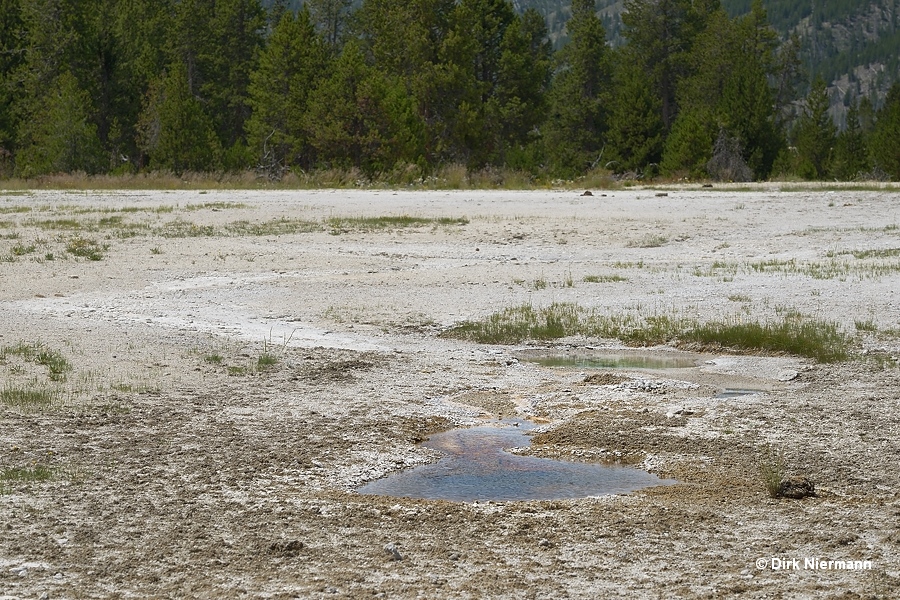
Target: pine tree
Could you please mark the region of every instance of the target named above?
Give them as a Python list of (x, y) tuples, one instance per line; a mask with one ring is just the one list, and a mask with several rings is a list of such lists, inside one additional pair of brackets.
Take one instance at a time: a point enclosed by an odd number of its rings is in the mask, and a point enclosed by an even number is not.
[(753, 12), (732, 21), (722, 9), (709, 16), (707, 29), (697, 36), (689, 58), (691, 75), (682, 79), (678, 85), (678, 103), (688, 115), (676, 117), (663, 160), (663, 171), (686, 170), (698, 176), (711, 156), (714, 141), (724, 135), (724, 139), (735, 139), (742, 152), (742, 158), (757, 178), (766, 178), (782, 145), (770, 79), (774, 79), (774, 52), (777, 38), (769, 26), (760, 2), (756, 0)]
[(846, 127), (837, 137), (834, 152), (834, 156), (831, 175), (839, 180), (852, 180), (869, 170), (868, 146), (860, 124), (858, 107), (855, 103), (850, 105), (847, 116)]
[(22, 62), (23, 24), (21, 18), (19, 0), (0, 0), (0, 177), (9, 170), (14, 152), (18, 126), (15, 110), (15, 97), (21, 92), (14, 77)]
[(187, 65), (174, 61), (151, 87), (147, 95), (139, 123), (140, 146), (150, 159), (150, 168), (163, 169), (179, 173), (186, 171), (210, 171), (220, 168), (221, 146), (215, 132), (212, 120), (204, 111), (202, 104), (191, 91)]
[(900, 180), (900, 139), (900, 83), (895, 83), (889, 90), (884, 106), (876, 114), (876, 118), (870, 144), (873, 163), (887, 174), (894, 181)]
[(304, 4), (304, 9), (308, 8), (312, 19), (316, 26), (329, 52), (333, 56), (339, 53), (353, 2), (352, 0), (307, 0)]
[(673, 124), (678, 112), (678, 106), (676, 94), (679, 80), (690, 74), (689, 57), (696, 36), (705, 30), (710, 15), (720, 8), (719, 0), (625, 0), (622, 21), (626, 28), (625, 34), (631, 49), (631, 55), (649, 76), (653, 92), (659, 99), (664, 126), (668, 129)]
[(797, 149), (796, 173), (802, 177), (809, 179), (823, 179), (829, 174), (833, 149), (836, 139), (836, 128), (828, 112), (830, 105), (826, 84), (821, 77), (816, 77), (807, 96), (805, 109), (797, 124), (795, 132), (795, 145)]
[(617, 66), (613, 82), (614, 92), (611, 103), (610, 129), (608, 136), (610, 148), (608, 166), (617, 172), (642, 171), (646, 166), (660, 163), (664, 140), (664, 124), (661, 117), (661, 100), (653, 92), (647, 75), (637, 62), (630, 55), (629, 48), (618, 51), (614, 62)]
[(611, 76), (610, 57), (602, 22), (595, 13), (595, 0), (575, 0), (572, 5), (572, 17), (567, 26), (570, 41), (560, 52), (549, 98), (550, 110), (544, 127), (547, 157), (552, 171), (565, 175), (582, 173), (598, 163), (601, 157), (608, 125), (607, 104), (610, 96)]
[(310, 131), (310, 143), (315, 148), (320, 166), (345, 168), (357, 167), (370, 176), (387, 170), (399, 163), (417, 163), (421, 158), (424, 129), (416, 111), (415, 103), (407, 94), (401, 78), (387, 75), (369, 67), (365, 62), (363, 53), (356, 42), (350, 41), (345, 45), (341, 54), (333, 64), (330, 77), (323, 80), (310, 97), (305, 127)]
[(170, 36), (173, 42), (169, 60), (182, 63), (186, 68), (186, 76), (190, 91), (199, 101), (208, 106), (208, 114), (214, 116), (214, 124), (221, 145), (228, 150), (243, 143), (245, 120), (249, 118), (248, 89), (251, 71), (255, 70), (259, 52), (262, 48), (265, 16), (259, 0), (183, 0), (176, 2)]
[(314, 162), (305, 126), (309, 95), (324, 75), (325, 53), (320, 37), (316, 34), (308, 11), (304, 8), (296, 14), (285, 12), (269, 38), (267, 46), (260, 57), (259, 68), (251, 76), (248, 102), (253, 112), (247, 126), (249, 147), (270, 175), (277, 176), (286, 168), (295, 167), (310, 168)]
[(432, 164), (450, 160), (466, 159), (457, 143), (471, 127), (476, 114), (470, 100), (472, 93), (471, 73), (455, 60), (453, 55), (463, 41), (447, 39), (453, 36), (453, 18), (456, 5), (455, 0), (364, 0), (361, 7), (354, 15), (359, 38), (366, 55), (372, 59), (372, 67), (390, 77), (397, 77), (405, 87), (407, 96), (416, 102), (418, 118), (425, 124), (425, 160)]
[(507, 162), (514, 156), (519, 158), (518, 163), (510, 166), (535, 170), (538, 164), (525, 158), (536, 150), (539, 127), (543, 122), (546, 111), (546, 97), (551, 78), (551, 62), (552, 50), (543, 18), (532, 8), (507, 29), (502, 42), (496, 85), (486, 107), (487, 122), (492, 125), (498, 140), (494, 145), (500, 148), (500, 155), (496, 157), (498, 161)]
[(29, 121), (22, 131), (22, 148), (17, 157), (17, 173), (25, 178), (50, 173), (64, 173), (78, 171), (96, 174), (103, 164), (102, 150), (96, 127), (91, 118), (92, 108), (90, 98), (70, 72), (64, 71), (53, 83), (50, 93), (45, 96), (41, 109), (31, 113)]

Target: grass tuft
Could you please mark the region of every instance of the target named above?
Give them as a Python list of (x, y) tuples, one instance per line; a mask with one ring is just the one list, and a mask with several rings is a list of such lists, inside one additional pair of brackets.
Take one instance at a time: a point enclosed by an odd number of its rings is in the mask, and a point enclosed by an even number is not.
[(769, 496), (773, 498), (778, 498), (781, 494), (781, 483), (786, 473), (786, 461), (782, 452), (774, 448), (769, 443), (760, 448), (759, 461), (759, 468), (761, 478)]
[(224, 359), (222, 355), (216, 354), (211, 354), (204, 356), (204, 361), (210, 364), (221, 365)]
[(8, 385), (0, 390), (0, 403), (13, 408), (37, 408), (50, 406), (58, 397), (57, 393), (46, 388), (34, 387), (25, 388)]
[(589, 283), (606, 283), (625, 282), (629, 279), (617, 274), (611, 275), (589, 275), (584, 277), (582, 281)]
[(393, 229), (413, 228), (436, 225), (453, 226), (467, 225), (470, 221), (464, 217), (457, 218), (449, 217), (434, 218), (418, 217), (407, 215), (367, 217), (331, 217), (324, 222), (335, 233), (354, 231), (360, 231), (364, 232)]
[(274, 366), (278, 363), (278, 357), (274, 355), (266, 353), (264, 353), (258, 357), (257, 364), (257, 368), (261, 370)]
[(43, 482), (52, 479), (54, 475), (53, 470), (49, 467), (41, 464), (37, 464), (32, 467), (11, 467), (0, 470), (0, 481), (22, 483)]
[(478, 321), (465, 321), (444, 332), (444, 336), (492, 344), (512, 344), (530, 340), (549, 340), (578, 335), (589, 337), (617, 338), (631, 345), (644, 346), (668, 343), (688, 342), (707, 347), (725, 347), (741, 351), (783, 352), (811, 358), (821, 362), (833, 362), (847, 359), (849, 339), (836, 324), (817, 320), (806, 320), (793, 314), (786, 316), (780, 321), (763, 323), (738, 321), (699, 323), (693, 320), (660, 315), (639, 317), (632, 315), (603, 315), (577, 305), (568, 303), (554, 303), (541, 309), (527, 304), (505, 309)]
[(5, 361), (8, 355), (18, 356), (25, 360), (47, 367), (50, 379), (54, 381), (65, 381), (67, 374), (72, 371), (72, 366), (62, 354), (54, 350), (47, 349), (39, 343), (29, 344), (22, 342), (15, 345), (0, 347), (0, 362)]
[(868, 332), (875, 333), (878, 329), (876, 323), (871, 319), (864, 321), (856, 320), (854, 323), (857, 331)]
[(847, 360), (849, 340), (838, 328), (837, 324), (818, 320), (803, 320), (792, 315), (779, 322), (770, 323), (748, 322), (714, 322), (701, 325), (683, 333), (683, 339), (709, 346), (721, 346), (740, 350), (782, 352), (812, 358), (820, 362), (828, 363)]
[(75, 256), (86, 258), (92, 261), (99, 261), (103, 260), (105, 251), (108, 250), (108, 246), (100, 244), (94, 240), (82, 237), (75, 237), (70, 239), (66, 247), (67, 252)]

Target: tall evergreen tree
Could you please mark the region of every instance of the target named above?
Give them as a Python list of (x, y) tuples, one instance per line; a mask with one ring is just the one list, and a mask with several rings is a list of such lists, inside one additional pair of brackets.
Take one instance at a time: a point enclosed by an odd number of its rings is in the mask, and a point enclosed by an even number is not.
[(78, 146), (92, 151), (72, 169), (91, 171), (98, 169), (93, 152), (99, 116), (94, 100), (98, 96), (96, 38), (91, 15), (78, 0), (20, 0), (21, 16), (25, 36), (22, 41), (21, 62), (14, 76), (18, 85), (15, 113), (18, 122), (17, 145), (20, 151), (16, 169), (21, 173), (37, 173), (64, 169), (73, 162), (62, 157), (69, 155), (58, 144), (52, 148), (39, 148), (42, 143), (53, 143), (52, 129), (60, 118), (71, 118), (73, 129), (66, 132), (70, 138), (80, 140)]
[(471, 79), (469, 71), (447, 54), (454, 54), (460, 43), (447, 39), (452, 36), (452, 23), (456, 4), (454, 0), (363, 0), (362, 6), (353, 16), (365, 53), (372, 58), (372, 66), (387, 75), (399, 77), (406, 89), (409, 97), (415, 99), (418, 115), (426, 127), (425, 142), (426, 160), (431, 163), (459, 159), (457, 141), (477, 114), (468, 99), (471, 95)]
[(0, 0), (0, 177), (12, 162), (12, 156), (15, 149), (15, 142), (18, 125), (15, 113), (15, 100), (20, 91), (17, 81), (16, 74), (22, 62), (23, 56), (23, 38), (24, 34), (20, 11), (19, 0)]
[(205, 112), (202, 103), (192, 94), (187, 65), (175, 61), (151, 86), (146, 98), (139, 124), (140, 147), (150, 157), (150, 168), (170, 170), (176, 173), (187, 171), (210, 171), (220, 168), (221, 146), (216, 134), (212, 120)]
[(876, 114), (874, 129), (871, 135), (871, 154), (874, 164), (888, 175), (894, 181), (900, 180), (900, 139), (900, 81), (890, 88), (884, 105)]
[(45, 96), (41, 109), (32, 112), (29, 121), (23, 130), (24, 136), (28, 141), (22, 148), (17, 158), (17, 172), (24, 177), (50, 173), (61, 173), (79, 171), (96, 174), (103, 166), (102, 149), (96, 126), (92, 120), (92, 108), (89, 95), (80, 87), (76, 77), (65, 70), (53, 83), (52, 91)]
[(275, 175), (285, 168), (296, 166), (308, 168), (314, 164), (305, 124), (309, 95), (324, 75), (326, 53), (320, 38), (316, 33), (308, 11), (304, 7), (296, 14), (285, 12), (269, 38), (267, 46), (260, 57), (259, 68), (251, 76), (248, 102), (253, 112), (247, 126), (249, 148), (260, 160), (260, 164)]
[(769, 25), (760, 1), (755, 0), (751, 14), (731, 20), (722, 9), (710, 15), (707, 29), (697, 36), (689, 61), (691, 74), (680, 81), (678, 87), (678, 102), (683, 108), (676, 120), (668, 140), (663, 161), (663, 171), (685, 170), (698, 175), (712, 154), (713, 144), (721, 135), (735, 139), (742, 152), (740, 159), (746, 163), (757, 178), (766, 178), (782, 145), (773, 92), (768, 82), (774, 78), (776, 35)]
[(508, 27), (501, 45), (501, 54), (498, 66), (497, 81), (486, 107), (487, 121), (498, 140), (495, 145), (500, 148), (500, 155), (495, 158), (507, 163), (514, 157), (520, 157), (514, 167), (535, 169), (537, 164), (524, 156), (535, 151), (538, 140), (538, 130), (546, 112), (546, 95), (550, 84), (552, 47), (548, 39), (544, 19), (533, 9), (529, 9), (512, 26)]
[(423, 128), (412, 99), (408, 96), (400, 78), (382, 73), (368, 66), (357, 43), (352, 41), (345, 45), (341, 54), (331, 67), (331, 76), (322, 81), (311, 95), (306, 119), (311, 141), (322, 166), (347, 168), (358, 167), (369, 176), (392, 168), (397, 163), (415, 163), (420, 160), (422, 151)]
[(307, 0), (304, 4), (304, 8), (308, 8), (311, 16), (327, 48), (332, 55), (339, 53), (349, 18), (353, 0)]
[(673, 124), (678, 112), (677, 89), (679, 80), (689, 74), (689, 55), (696, 37), (705, 29), (709, 16), (720, 8), (719, 0), (625, 0), (622, 21), (626, 28), (625, 34), (634, 58), (650, 77), (653, 91), (660, 101), (663, 123), (667, 129)]
[(175, 4), (172, 32), (173, 48), (170, 59), (185, 65), (188, 85), (191, 92), (199, 101), (208, 106), (208, 114), (215, 115), (215, 126), (221, 145), (227, 149), (241, 143), (244, 137), (244, 124), (250, 112), (247, 100), (251, 72), (255, 70), (259, 52), (262, 46), (265, 23), (265, 14), (258, 0), (182, 0)]
[(849, 106), (846, 122), (846, 128), (838, 134), (834, 150), (831, 175), (840, 180), (853, 180), (863, 173), (869, 170), (868, 146), (859, 119), (859, 110), (857, 104), (853, 103)]
[(802, 177), (809, 179), (824, 179), (830, 171), (833, 148), (836, 140), (837, 128), (828, 112), (830, 105), (826, 84), (821, 77), (816, 77), (807, 96), (805, 109), (797, 124), (794, 134), (794, 143), (797, 149), (797, 158), (796, 173)]
[(610, 127), (608, 137), (610, 148), (608, 165), (617, 172), (642, 171), (646, 166), (660, 163), (664, 140), (664, 125), (661, 115), (661, 102), (658, 96), (654, 93), (647, 73), (631, 55), (631, 49), (626, 47), (617, 51), (614, 62), (617, 66), (615, 70), (613, 86), (614, 91), (611, 102)]
[(570, 41), (560, 52), (549, 98), (550, 110), (544, 127), (547, 157), (553, 171), (569, 175), (586, 171), (600, 159), (607, 128), (607, 103), (610, 96), (611, 71), (609, 51), (602, 22), (596, 14), (594, 0), (573, 0), (572, 17), (566, 26)]

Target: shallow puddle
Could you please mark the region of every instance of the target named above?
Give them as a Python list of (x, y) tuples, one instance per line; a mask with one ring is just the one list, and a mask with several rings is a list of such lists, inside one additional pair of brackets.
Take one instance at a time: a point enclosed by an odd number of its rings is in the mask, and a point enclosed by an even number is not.
[(589, 354), (577, 354), (573, 355), (561, 354), (529, 355), (523, 356), (522, 360), (548, 367), (594, 368), (627, 368), (652, 369), (692, 368), (698, 365), (699, 360), (694, 357), (682, 355), (673, 355), (641, 353), (617, 352), (615, 353)]
[(535, 426), (527, 421), (508, 420), (501, 423), (464, 429), (457, 429), (434, 435), (422, 445), (445, 452), (446, 456), (436, 463), (422, 466), (369, 483), (358, 490), (362, 494), (460, 501), (476, 501), (551, 500), (626, 493), (652, 486), (675, 484), (675, 480), (664, 480), (639, 469), (562, 461), (510, 454), (505, 449), (530, 445), (530, 438), (524, 433)]

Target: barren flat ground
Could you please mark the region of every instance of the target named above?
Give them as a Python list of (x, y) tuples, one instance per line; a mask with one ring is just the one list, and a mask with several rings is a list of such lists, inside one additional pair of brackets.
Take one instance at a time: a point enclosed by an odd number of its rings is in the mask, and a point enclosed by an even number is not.
[[(749, 189), (731, 187), (570, 191), (284, 191), (0, 192), (0, 598), (794, 598), (900, 598), (900, 194), (888, 190), (816, 189), (785, 191), (774, 185)], [(512, 417), (537, 425), (518, 454), (638, 468), (678, 483), (579, 499), (457, 502), (359, 494), (358, 487), (443, 456), (420, 443), (436, 433)], [(750, 352), (672, 342), (645, 350), (643, 357), (691, 356), (693, 366), (660, 369), (536, 364), (534, 356), (598, 356), (625, 348), (621, 340), (582, 335), (499, 345), (447, 335), (455, 325), (528, 305), (538, 310), (555, 304), (577, 306), (607, 320), (835, 323), (850, 341), (848, 359), (830, 363), (779, 352)], [(770, 498), (760, 467), (776, 465), (815, 484), (816, 497)]]

